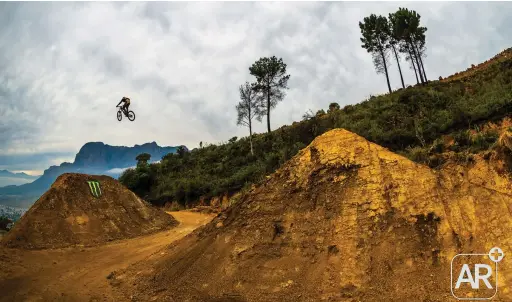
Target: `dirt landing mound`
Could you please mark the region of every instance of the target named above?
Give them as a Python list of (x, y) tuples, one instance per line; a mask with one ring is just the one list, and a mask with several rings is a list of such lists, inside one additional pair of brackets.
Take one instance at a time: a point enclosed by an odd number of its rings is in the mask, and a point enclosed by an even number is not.
[[(451, 301), (450, 261), (457, 253), (488, 253), (493, 246), (498, 246), (506, 253), (512, 251), (512, 219), (512, 182), (492, 169), (485, 161), (478, 159), (470, 166), (448, 165), (444, 171), (437, 172), (402, 157), (345, 130), (337, 129), (320, 136), (274, 174), (210, 223), (170, 247), (167, 255), (158, 255), (117, 275), (110, 284), (133, 301), (420, 301)], [(512, 301), (512, 295), (507, 286), (512, 280), (512, 268), (505, 259), (500, 264), (499, 291), (495, 301)], [(463, 297), (474, 294), (466, 283), (456, 294)], [(485, 290), (477, 294), (489, 295)]]
[(60, 176), (46, 193), (40, 197), (9, 233), (2, 240), (2, 244), (10, 247), (29, 248), (55, 248), (76, 245), (90, 246), (114, 240), (134, 237), (165, 229), (177, 225), (177, 221), (164, 212), (152, 207), (112, 178), (107, 176), (94, 176), (82, 174), (67, 173)]

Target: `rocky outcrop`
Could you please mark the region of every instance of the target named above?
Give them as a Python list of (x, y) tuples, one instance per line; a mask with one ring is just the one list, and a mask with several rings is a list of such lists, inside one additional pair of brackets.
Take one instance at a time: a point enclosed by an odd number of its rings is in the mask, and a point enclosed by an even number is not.
[(135, 157), (142, 153), (147, 153), (152, 155), (152, 160), (160, 160), (165, 155), (169, 153), (176, 153), (177, 147), (162, 147), (157, 145), (156, 142), (148, 143), (141, 145), (136, 145), (132, 147), (118, 146), (112, 146), (99, 142), (89, 142), (82, 147), (76, 155), (73, 165), (76, 167), (86, 167), (90, 168), (95, 167), (100, 167), (106, 170), (112, 168), (121, 168), (136, 165)]

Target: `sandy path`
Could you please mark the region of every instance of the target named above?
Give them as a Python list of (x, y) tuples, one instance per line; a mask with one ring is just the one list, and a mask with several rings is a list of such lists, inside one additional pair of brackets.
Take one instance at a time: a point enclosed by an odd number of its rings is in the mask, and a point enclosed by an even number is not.
[(146, 236), (114, 242), (103, 246), (88, 248), (72, 248), (34, 251), (0, 248), (0, 301), (120, 301), (120, 297), (115, 297), (108, 282), (107, 276), (112, 272), (122, 269), (155, 253), (170, 243), (183, 237), (198, 227), (207, 223), (215, 216), (213, 215), (182, 211), (183, 212), (167, 212), (176, 218), (180, 223), (177, 227), (170, 230)]

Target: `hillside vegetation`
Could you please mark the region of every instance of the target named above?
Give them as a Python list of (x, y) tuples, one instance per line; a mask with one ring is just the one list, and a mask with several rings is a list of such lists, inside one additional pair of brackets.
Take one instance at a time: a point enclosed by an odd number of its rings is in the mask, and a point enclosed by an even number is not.
[(164, 156), (160, 163), (138, 165), (137, 169), (128, 169), (120, 178), (121, 182), (139, 195), (159, 205), (172, 201), (185, 205), (222, 194), (236, 192), (268, 175), (306, 146), (317, 136), (333, 128), (343, 128), (360, 135), (373, 142), (405, 155), (418, 162), (428, 163), (434, 166), (442, 162), (428, 162), (432, 153), (445, 151), (439, 144), (439, 139), (444, 135), (452, 134), (451, 148), (454, 153), (480, 152), (494, 145), (500, 133), (494, 131), (486, 132), (476, 139), (469, 134), (478, 131), (478, 127), (492, 121), (500, 121), (512, 112), (512, 48), (508, 48), (483, 68), (452, 81), (433, 81), (425, 85), (417, 85), (388, 94), (370, 98), (356, 105), (348, 105), (339, 110), (334, 106), (325, 113), (320, 109), (315, 116), (305, 116), (304, 120), (264, 134), (255, 134), (253, 140), (254, 155), (251, 155), (249, 138), (232, 139), (227, 143), (205, 146), (188, 152), (184, 151)]

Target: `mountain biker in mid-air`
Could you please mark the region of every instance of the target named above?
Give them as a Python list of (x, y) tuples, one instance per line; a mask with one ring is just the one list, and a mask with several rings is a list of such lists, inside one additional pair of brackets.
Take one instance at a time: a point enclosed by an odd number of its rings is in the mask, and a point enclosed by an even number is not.
[(119, 102), (117, 106), (118, 106), (122, 103), (124, 103), (122, 107), (121, 105), (121, 109), (125, 111), (123, 112), (128, 112), (128, 109), (130, 105), (130, 98), (126, 97), (123, 97), (120, 102)]

